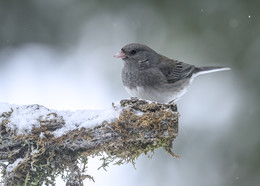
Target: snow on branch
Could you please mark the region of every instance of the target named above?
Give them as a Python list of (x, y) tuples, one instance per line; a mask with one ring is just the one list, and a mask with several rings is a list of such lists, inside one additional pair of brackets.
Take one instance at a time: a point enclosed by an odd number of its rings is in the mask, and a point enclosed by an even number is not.
[(178, 157), (172, 151), (172, 144), (178, 133), (178, 114), (176, 105), (172, 104), (161, 104), (132, 98), (128, 100), (122, 100), (117, 104), (113, 104), (110, 109), (102, 111), (59, 111), (51, 110), (39, 105), (19, 106), (9, 105), (0, 103), (0, 133), (1, 137), (0, 150), (0, 166), (2, 170), (4, 185), (42, 185), (43, 183), (47, 185), (55, 185), (55, 178), (61, 174), (67, 185), (83, 185), (83, 179), (88, 178), (93, 179), (90, 175), (86, 175), (86, 170), (88, 157), (100, 156), (103, 163), (101, 167), (105, 168), (109, 163), (120, 164), (129, 162), (133, 163), (141, 154), (145, 154), (158, 148), (162, 147), (173, 156)]

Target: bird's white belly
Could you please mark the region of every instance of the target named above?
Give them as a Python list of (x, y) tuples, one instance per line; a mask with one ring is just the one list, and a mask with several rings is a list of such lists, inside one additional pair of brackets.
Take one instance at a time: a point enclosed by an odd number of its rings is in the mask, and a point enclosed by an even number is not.
[(137, 86), (137, 87), (131, 89), (125, 86), (126, 91), (133, 97), (138, 97), (138, 98), (147, 100), (154, 101), (162, 103), (168, 103), (171, 101), (175, 100), (175, 101), (184, 94), (185, 94), (186, 90), (186, 89), (176, 92), (173, 91), (169, 92), (163, 91), (159, 89), (147, 88)]

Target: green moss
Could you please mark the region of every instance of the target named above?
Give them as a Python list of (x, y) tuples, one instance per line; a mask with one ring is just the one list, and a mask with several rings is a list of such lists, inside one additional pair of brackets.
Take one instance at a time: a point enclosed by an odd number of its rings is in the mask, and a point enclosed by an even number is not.
[[(125, 163), (131, 163), (134, 165), (138, 157), (142, 154), (147, 155), (162, 147), (169, 153), (175, 157), (177, 157), (172, 151), (172, 141), (177, 137), (178, 117), (177, 112), (173, 112), (171, 105), (167, 106), (162, 104), (148, 103), (142, 100), (123, 100), (120, 105), (126, 108), (121, 111), (119, 119), (111, 123), (105, 122), (95, 128), (86, 129), (84, 128), (72, 131), (56, 139), (50, 132), (61, 126), (66, 122), (62, 121), (58, 125), (56, 121), (63, 119), (56, 114), (51, 112), (53, 118), (57, 117), (55, 121), (44, 120), (39, 118), (42, 128), (32, 129), (32, 133), (21, 136), (17, 136), (14, 131), (7, 127), (9, 121), (8, 118), (12, 115), (13, 111), (4, 113), (0, 116), (4, 118), (0, 124), (1, 132), (1, 145), (4, 146), (10, 139), (19, 144), (19, 149), (13, 149), (8, 156), (8, 163), (12, 164), (16, 159), (21, 158), (25, 159), (13, 170), (14, 177), (11, 183), (17, 185), (47, 185), (55, 185), (55, 178), (60, 174), (64, 180), (69, 179), (70, 175), (74, 171), (70, 168), (80, 164), (80, 180), (87, 178), (94, 181), (92, 176), (83, 174), (87, 171), (88, 157), (100, 156), (101, 164), (100, 168), (106, 169), (110, 164), (115, 164), (119, 165)], [(99, 132), (105, 130), (112, 133), (118, 137), (110, 141), (102, 142), (91, 149), (85, 149), (73, 150), (63, 147), (68, 139), (72, 142), (78, 139), (85, 140), (90, 143), (95, 140), (95, 131)], [(1, 165), (3, 176), (6, 176), (6, 166)], [(39, 138), (41, 132), (43, 132), (45, 137)], [(136, 114), (137, 110), (143, 113), (141, 114)]]

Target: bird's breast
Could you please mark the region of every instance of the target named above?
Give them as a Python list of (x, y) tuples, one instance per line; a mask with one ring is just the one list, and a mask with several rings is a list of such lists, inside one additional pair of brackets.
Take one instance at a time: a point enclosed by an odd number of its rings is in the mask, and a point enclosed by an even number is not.
[(164, 75), (159, 71), (153, 68), (149, 68), (144, 70), (133, 69), (129, 70), (129, 68), (125, 68), (125, 66), (122, 71), (122, 79), (124, 86), (126, 86), (130, 88), (136, 88), (137, 86), (141, 87), (154, 86), (159, 86), (159, 85), (167, 82), (167, 81)]
[(131, 88), (134, 88), (138, 86), (142, 86), (146, 84), (145, 80), (144, 82), (144, 77), (147, 76), (143, 73), (145, 72), (141, 72), (138, 70), (131, 70), (124, 68), (123, 67), (122, 74), (122, 79), (124, 86)]

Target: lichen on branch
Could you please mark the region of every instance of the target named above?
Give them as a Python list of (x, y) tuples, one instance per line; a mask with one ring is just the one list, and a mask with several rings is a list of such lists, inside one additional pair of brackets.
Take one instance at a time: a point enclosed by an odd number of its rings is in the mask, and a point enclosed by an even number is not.
[[(109, 163), (118, 164), (134, 162), (141, 154), (151, 152), (158, 148), (162, 147), (173, 156), (177, 157), (172, 151), (172, 144), (178, 133), (178, 114), (176, 105), (172, 104), (163, 104), (130, 98), (129, 100), (123, 100), (117, 105), (113, 104), (111, 113), (118, 112), (118, 116), (111, 117), (110, 112), (106, 112), (108, 119), (99, 115), (90, 118), (86, 118), (78, 123), (70, 124), (79, 127), (72, 127), (72, 130), (57, 134), (57, 132), (68, 126), (66, 122), (68, 116), (54, 111), (38, 105), (34, 105), (23, 107), (31, 110), (25, 113), (36, 112), (44, 108), (43, 115), (38, 114), (35, 121), (27, 125), (32, 125), (30, 130), (22, 133), (16, 128), (13, 119), (18, 107), (12, 108), (8, 111), (0, 113), (0, 132), (1, 136), (0, 153), (0, 158), (4, 184), (7, 185), (34, 185), (32, 184), (40, 185), (44, 183), (47, 185), (55, 185), (55, 179), (59, 174), (66, 181), (67, 185), (83, 185), (83, 179), (88, 178), (93, 179), (86, 170), (88, 159), (89, 157), (100, 156), (102, 161), (101, 167), (105, 168)], [(104, 118), (104, 120), (94, 125), (82, 125), (82, 122), (92, 120), (97, 122), (96, 117)], [(74, 117), (78, 113), (73, 113)], [(73, 114), (69, 113), (70, 117)]]

